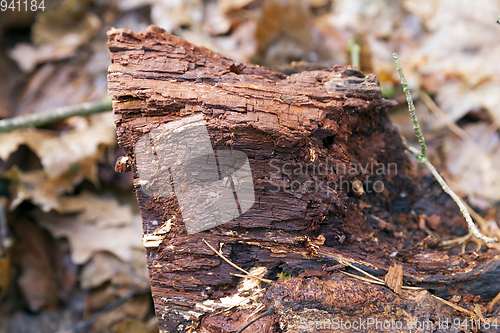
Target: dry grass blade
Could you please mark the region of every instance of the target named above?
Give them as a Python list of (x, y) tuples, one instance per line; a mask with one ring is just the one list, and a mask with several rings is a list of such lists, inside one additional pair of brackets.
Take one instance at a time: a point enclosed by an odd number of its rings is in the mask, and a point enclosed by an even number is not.
[(363, 274), (373, 281), (377, 281), (377, 283), (385, 285), (385, 281), (372, 275), (365, 271), (353, 265), (348, 262), (341, 262), (341, 264), (343, 264), (352, 268)]
[(493, 308), (496, 303), (500, 302), (500, 291), (495, 298), (489, 303), (487, 307), (488, 313), (492, 313), (493, 312)]
[(214, 248), (204, 239), (202, 241), (213, 251), (222, 259), (228, 263), (228, 264), (237, 269), (245, 273), (247, 278), (254, 278), (260, 281), (267, 283), (271, 283), (273, 281), (271, 280), (262, 278), (253, 275), (247, 271), (233, 263), (228, 259), (221, 253)]
[(455, 304), (441, 298), (439, 296), (431, 295), (433, 297), (443, 303), (453, 308), (458, 311), (466, 314), (472, 317), (476, 317), (474, 313), (463, 308)]
[[(342, 271), (339, 271), (342, 273), (351, 277), (368, 283), (372, 283), (374, 284), (387, 286), (385, 282), (382, 280), (377, 278), (373, 279), (369, 278), (365, 278), (357, 275)], [(419, 287), (405, 286), (401, 286), (401, 289), (410, 290), (424, 290), (424, 288)], [(364, 273), (369, 275), (368, 273), (364, 272)], [(357, 269), (362, 272), (364, 271)]]
[(438, 244), (446, 249), (451, 248), (455, 246), (459, 245), (465, 242), (471, 238), (473, 236), (472, 232), (469, 232), (469, 233), (463, 236), (458, 237), (448, 240), (443, 241)]
[(353, 274), (347, 272), (341, 271), (340, 272), (342, 273), (353, 278), (366, 282), (374, 284), (383, 285), (385, 286), (385, 282), (381, 282), (379, 281), (366, 278)]

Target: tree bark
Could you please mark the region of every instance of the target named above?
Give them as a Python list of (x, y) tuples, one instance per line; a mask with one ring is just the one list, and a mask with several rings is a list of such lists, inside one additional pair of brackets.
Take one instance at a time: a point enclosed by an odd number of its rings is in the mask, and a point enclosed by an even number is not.
[[(142, 215), (151, 285), (160, 331), (235, 332), (251, 319), (250, 315), (260, 303), (262, 310), (274, 305), (277, 311), (251, 325), (247, 332), (280, 332), (333, 331), (334, 327), (313, 328), (312, 323), (333, 319), (403, 321), (406, 325), (413, 320), (437, 320), (459, 316), (433, 299), (427, 291), (402, 290), (399, 296), (386, 287), (351, 279), (330, 266), (349, 263), (382, 278), (393, 264), (402, 264), (405, 283), (431, 288), (440, 296), (480, 294), (483, 300), (490, 300), (499, 292), (487, 286), (491, 277), (500, 273), (500, 259), (488, 253), (472, 259), (438, 249), (421, 227), (423, 221), (441, 221), (432, 225), (439, 240), (467, 229), (452, 201), (441, 193), (431, 177), (405, 154), (399, 135), (388, 119), (387, 109), (392, 103), (382, 98), (377, 78), (350, 66), (285, 75), (263, 67), (237, 63), (226, 57), (193, 45), (153, 25), (138, 33), (125, 29), (111, 29), (108, 33), (112, 64), (109, 68), (108, 89), (112, 97), (119, 144), (127, 155), (117, 161), (116, 171), (134, 171), (135, 189)], [(198, 233), (187, 233), (178, 199), (172, 195), (151, 195), (145, 190), (137, 164), (137, 148), (139, 140), (161, 126), (190, 115), (202, 113), (214, 151), (235, 150), (246, 153), (252, 173), (255, 201), (251, 208), (231, 221)], [(221, 258), (203, 242), (210, 244), (236, 265), (273, 282), (267, 283), (234, 275), (242, 273)], [(244, 297), (253, 298), (225, 312), (220, 312)], [(394, 332), (410, 331), (397, 328)]]

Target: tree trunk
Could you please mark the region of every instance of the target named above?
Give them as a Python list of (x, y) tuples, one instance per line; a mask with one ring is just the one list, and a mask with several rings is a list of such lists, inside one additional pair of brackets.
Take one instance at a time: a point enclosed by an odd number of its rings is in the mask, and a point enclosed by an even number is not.
[[(354, 265), (382, 279), (391, 265), (402, 264), (405, 282), (431, 289), (440, 296), (480, 294), (483, 300), (491, 300), (497, 293), (488, 281), (500, 272), (499, 258), (487, 253), (473, 259), (435, 247), (442, 238), (466, 232), (466, 225), (452, 201), (441, 193), (431, 177), (405, 154), (399, 135), (388, 119), (387, 109), (392, 103), (382, 98), (377, 78), (350, 66), (298, 73), (288, 76), (263, 67), (234, 63), (231, 59), (191, 44), (151, 25), (138, 34), (122, 28), (108, 31), (112, 63), (109, 69), (108, 88), (112, 98), (119, 143), (127, 155), (117, 161), (116, 171), (133, 171), (137, 196), (142, 215), (151, 285), (160, 331), (235, 332), (243, 326), (258, 305), (262, 311), (274, 305), (276, 312), (259, 320), (245, 331), (274, 332), (334, 331), (333, 322), (375, 319), (381, 322), (400, 321), (404, 328), (394, 327), (388, 331), (409, 332), (408, 325), (418, 320), (437, 321), (460, 316), (431, 297), (429, 292), (403, 289), (398, 295), (384, 286), (365, 283), (342, 274), (347, 265)], [(201, 218), (196, 212), (207, 212), (207, 195), (217, 197), (226, 190), (222, 186), (207, 194), (203, 190), (210, 179), (205, 179), (200, 191), (190, 187), (199, 170), (218, 173), (217, 185), (229, 181), (232, 185), (224, 202), (231, 204), (233, 215)], [(248, 162), (252, 176), (253, 197), (245, 197), (238, 190), (239, 181), (230, 175)], [(247, 276), (217, 255), (204, 241), (241, 268), (270, 281), (264, 282)], [(206, 154), (182, 155), (182, 146), (192, 152), (203, 148)], [(422, 220), (436, 232), (430, 238), (422, 229)], [(206, 129), (211, 147), (203, 147), (207, 140), (198, 141)], [(175, 136), (188, 128), (194, 129), (181, 139)], [(232, 169), (224, 164), (226, 160), (239, 166)], [(373, 326), (365, 328), (359, 331), (380, 331)]]

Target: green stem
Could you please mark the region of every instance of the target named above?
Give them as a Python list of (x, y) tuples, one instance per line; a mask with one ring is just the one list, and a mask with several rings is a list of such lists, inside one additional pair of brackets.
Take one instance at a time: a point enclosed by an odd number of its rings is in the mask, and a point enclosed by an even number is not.
[(349, 50), (351, 66), (355, 67), (360, 68), (360, 53), (361, 49), (359, 44), (353, 39), (350, 39), (348, 43), (348, 50)]
[[(498, 237), (491, 238), (484, 235), (478, 230), (473, 221), (471, 217), (467, 208), (458, 195), (449, 187), (445, 181), (440, 175), (436, 169), (428, 160), (424, 160), (422, 163), (427, 167), (438, 182), (441, 186), (444, 192), (451, 196), (454, 201), (458, 205), (461, 212), (468, 224), (469, 229), (475, 237), (487, 243), (497, 242), (499, 241)], [(417, 149), (412, 146), (402, 137), (402, 141), (405, 148), (418, 158), (420, 153)]]
[(394, 53), (393, 56), (395, 60), (405, 95), (407, 100), (409, 111), (411, 115), (414, 128), (416, 135), (420, 144), (420, 151), (408, 143), (405, 138), (402, 137), (402, 142), (405, 148), (418, 158), (417, 159), (426, 166), (441, 186), (444, 192), (448, 194), (455, 202), (458, 206), (468, 225), (470, 232), (477, 238), (487, 243), (500, 242), (498, 237), (491, 238), (484, 235), (480, 232), (474, 223), (467, 208), (458, 195), (456, 195), (441, 176), (433, 165), (426, 159), (426, 147), (424, 138), (421, 132), (415, 112), (415, 108), (409, 89), (396, 53)]
[(421, 150), (417, 157), (420, 162), (423, 163), (426, 161), (426, 153), (427, 149), (426, 147), (424, 138), (421, 131), (415, 111), (414, 104), (409, 90), (407, 82), (403, 73), (403, 71), (399, 61), (397, 53), (393, 53), (394, 58), (397, 66), (397, 71), (398, 71), (406, 98), (410, 114), (412, 119), (414, 131), (415, 131)]

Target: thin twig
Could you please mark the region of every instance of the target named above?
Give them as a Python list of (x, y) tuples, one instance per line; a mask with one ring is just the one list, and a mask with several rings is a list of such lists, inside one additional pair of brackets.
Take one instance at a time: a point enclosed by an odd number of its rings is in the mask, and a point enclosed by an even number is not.
[(22, 128), (42, 126), (51, 123), (59, 121), (75, 116), (85, 116), (96, 113), (108, 111), (112, 111), (112, 103), (110, 97), (104, 100), (73, 105), (56, 108), (48, 111), (24, 115), (0, 120), (0, 133), (7, 132)]
[(408, 105), (410, 114), (412, 119), (414, 130), (416, 134), (421, 150), (417, 157), (419, 161), (423, 163), (426, 159), (426, 153), (427, 149), (425, 143), (425, 141), (422, 133), (416, 116), (414, 104), (409, 90), (407, 82), (403, 73), (401, 65), (400, 65), (397, 53), (393, 53), (394, 58), (397, 66), (397, 70), (399, 74)]
[(244, 269), (243, 269), (238, 266), (230, 261), (230, 260), (223, 256), (223, 254), (218, 251), (214, 248), (204, 239), (202, 241), (213, 251), (222, 259), (232, 266), (233, 267), (243, 272), (247, 275), (248, 278), (254, 278), (261, 281), (266, 283), (270, 283), (274, 281), (266, 279), (253, 275)]
[(487, 228), (487, 221), (472, 208), (466, 203), (464, 203), (467, 208), (469, 211), (472, 218), (477, 221), (478, 225), (482, 228), (484, 229)]
[[(461, 212), (468, 224), (469, 229), (473, 234), (477, 238), (487, 243), (497, 242), (499, 241), (498, 237), (491, 238), (484, 235), (478, 230), (473, 221), (466, 207), (458, 195), (455, 194), (440, 175), (436, 169), (429, 161), (425, 160), (423, 163), (429, 170), (441, 186), (444, 192), (451, 196), (457, 205), (458, 205)], [(417, 149), (412, 146), (403, 138), (402, 139), (404, 147), (414, 155), (418, 157), (420, 153)]]
[(500, 302), (500, 291), (495, 298), (488, 304), (487, 309), (489, 313), (493, 312), (493, 308), (496, 303)]
[(460, 312), (466, 313), (468, 315), (472, 317), (476, 317), (474, 313), (463, 308), (446, 300), (445, 300), (438, 296), (431, 294), (432, 297), (449, 306)]
[(402, 141), (405, 148), (417, 157), (417, 159), (427, 167), (441, 186), (444, 192), (451, 196), (458, 206), (461, 212), (468, 224), (469, 229), (475, 237), (487, 243), (497, 242), (499, 241), (498, 237), (491, 238), (481, 234), (475, 225), (466, 207), (459, 197), (455, 194), (439, 174), (435, 167), (426, 159), (426, 149), (425, 142), (418, 123), (412, 98), (404, 75), (396, 53), (394, 53), (393, 56), (395, 60), (405, 95), (407, 100), (409, 111), (411, 115), (414, 128), (416, 135), (420, 144), (420, 151), (412, 146), (402, 137)]

